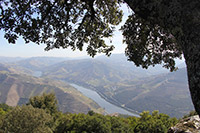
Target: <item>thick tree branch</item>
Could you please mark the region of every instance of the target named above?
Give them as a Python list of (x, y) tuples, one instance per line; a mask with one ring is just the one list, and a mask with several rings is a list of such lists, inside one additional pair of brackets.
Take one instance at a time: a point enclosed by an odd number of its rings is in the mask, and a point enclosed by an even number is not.
[(149, 16), (150, 12), (148, 9), (142, 8), (142, 11), (141, 8), (142, 3), (144, 3), (143, 0), (124, 0), (124, 2), (128, 4), (128, 5), (134, 12), (134, 13), (138, 14), (141, 18), (145, 19)]
[(80, 0), (88, 4), (91, 12), (91, 18), (94, 19), (95, 15), (94, 4), (95, 0)]

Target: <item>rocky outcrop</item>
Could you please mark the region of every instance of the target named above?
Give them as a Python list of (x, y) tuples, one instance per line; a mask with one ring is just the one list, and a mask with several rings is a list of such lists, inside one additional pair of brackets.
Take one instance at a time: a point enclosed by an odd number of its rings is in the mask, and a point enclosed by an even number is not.
[(168, 132), (169, 133), (200, 133), (200, 119), (198, 115), (194, 115), (196, 116), (193, 116), (183, 119), (173, 127), (170, 128)]

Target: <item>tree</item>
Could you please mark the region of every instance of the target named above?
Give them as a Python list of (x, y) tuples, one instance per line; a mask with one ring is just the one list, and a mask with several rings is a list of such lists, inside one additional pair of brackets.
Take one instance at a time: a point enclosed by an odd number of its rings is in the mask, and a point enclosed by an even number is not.
[(95, 114), (91, 116), (90, 115), (80, 114), (66, 114), (66, 115), (61, 118), (63, 119), (60, 119), (60, 122), (56, 129), (57, 132), (75, 132), (80, 133), (84, 132), (95, 133), (110, 133), (111, 131), (111, 125), (109, 121), (110, 120), (106, 118), (108, 117), (99, 114)]
[[(130, 127), (133, 125), (129, 125), (128, 121), (124, 118), (112, 116), (113, 117), (110, 117), (111, 128), (111, 132), (114, 133), (125, 133), (132, 132)], [(108, 117), (107, 115), (106, 117)]]
[(22, 36), (26, 42), (32, 41), (38, 44), (43, 43), (47, 44), (46, 51), (55, 48), (66, 48), (70, 47), (74, 50), (77, 49), (82, 50), (84, 44), (88, 44), (87, 51), (89, 55), (93, 56), (98, 52), (102, 52), (109, 55), (114, 46), (109, 46), (105, 44), (104, 39), (111, 37), (115, 26), (121, 22), (122, 12), (119, 8), (120, 3), (126, 3), (134, 13), (129, 17), (122, 29), (124, 37), (124, 42), (128, 45), (125, 52), (128, 57), (128, 60), (132, 61), (138, 66), (145, 68), (149, 66), (163, 63), (163, 66), (170, 69), (171, 71), (176, 70), (174, 58), (181, 58), (183, 53), (186, 62), (188, 75), (189, 86), (193, 103), (196, 111), (200, 115), (200, 61), (200, 25), (200, 4), (199, 0), (117, 0), (59, 0), (46, 0), (42, 1), (30, 0), (18, 0), (14, 1), (4, 0), (0, 0), (0, 29), (5, 31), (5, 37), (10, 43), (14, 43), (19, 36)]
[(32, 97), (29, 99), (29, 103), (26, 104), (31, 105), (35, 108), (44, 109), (46, 112), (51, 114), (51, 115), (56, 113), (58, 112), (57, 101), (54, 93), (50, 93), (48, 94), (44, 93), (40, 96), (36, 96)]
[(28, 133), (34, 133), (38, 132), (45, 133), (51, 133), (52, 131), (50, 127), (51, 127), (53, 121), (52, 117), (43, 110), (42, 109), (34, 108), (33, 107), (29, 105), (29, 106), (16, 107), (5, 116), (2, 123), (3, 123), (1, 129), (4, 132), (13, 132)]
[(151, 116), (149, 113), (149, 111), (145, 111), (140, 114), (141, 117), (140, 117), (138, 122), (134, 129), (134, 132), (137, 133), (166, 133), (170, 127), (176, 124), (177, 123), (177, 119), (175, 118), (170, 118), (168, 115), (164, 114), (159, 114), (159, 112), (157, 111), (153, 111)]
[(7, 114), (8, 114), (10, 110), (11, 112), (12, 107), (11, 107), (4, 103), (0, 104), (0, 106), (0, 132), (4, 132), (3, 131), (1, 128), (2, 127), (4, 118), (6, 115)]

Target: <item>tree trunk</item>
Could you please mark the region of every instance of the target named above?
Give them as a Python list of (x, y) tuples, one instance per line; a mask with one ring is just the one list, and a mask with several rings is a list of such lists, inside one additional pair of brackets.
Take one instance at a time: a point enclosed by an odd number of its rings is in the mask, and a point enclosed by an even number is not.
[[(189, 27), (194, 30), (189, 30), (191, 31), (190, 36), (188, 33), (187, 37), (184, 38), (185, 42), (185, 45), (182, 46), (184, 47), (183, 51), (187, 68), (188, 80), (191, 97), (196, 111), (200, 117), (200, 30), (197, 31), (197, 29), (200, 29), (200, 28), (196, 27)], [(187, 46), (186, 44), (187, 42)], [(188, 40), (185, 40), (186, 39)]]
[[(200, 116), (200, 46), (197, 47), (199, 48), (194, 47), (186, 51), (192, 52), (190, 54), (186, 54), (184, 55), (185, 57), (187, 67), (188, 79), (189, 87), (191, 96), (195, 109), (199, 116)], [(186, 57), (187, 55), (187, 59)]]
[[(199, 116), (200, 116), (200, 5), (199, 0), (190, 1), (188, 0), (182, 0), (184, 1), (179, 1), (178, 7), (181, 8), (181, 11), (178, 17), (177, 25), (179, 25), (183, 33), (183, 35), (174, 35), (176, 38), (178, 43), (181, 47), (186, 61), (188, 78), (189, 88), (191, 96), (195, 109)], [(150, 16), (153, 17), (151, 13), (148, 9), (144, 8), (142, 8), (145, 2), (145, 4), (147, 4), (152, 2), (154, 1), (146, 0), (124, 0), (129, 6), (133, 11), (141, 17), (145, 19), (146, 16)], [(164, 24), (165, 27), (170, 27), (170, 30), (173, 30), (173, 24), (170, 24), (166, 18), (161, 24)], [(162, 6), (158, 6), (157, 8), (161, 7)], [(174, 4), (172, 0), (171, 2), (173, 4)], [(176, 12), (173, 13), (176, 15)], [(169, 2), (165, 1), (169, 4)], [(147, 11), (143, 10), (146, 9)]]
[(187, 7), (186, 10), (183, 11), (182, 16), (183, 20), (182, 27), (183, 36), (177, 41), (179, 42), (183, 52), (187, 68), (188, 80), (190, 93), (191, 95), (192, 101), (194, 105), (195, 109), (199, 116), (200, 116), (200, 3), (198, 2), (194, 3)]

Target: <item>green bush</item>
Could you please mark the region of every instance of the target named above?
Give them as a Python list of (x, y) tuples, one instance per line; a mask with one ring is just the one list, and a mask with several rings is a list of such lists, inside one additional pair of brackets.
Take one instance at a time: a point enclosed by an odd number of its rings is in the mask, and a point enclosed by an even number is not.
[[(153, 111), (151, 115), (149, 111), (145, 111), (140, 114), (140, 117), (126, 117), (128, 118), (105, 115), (98, 114), (92, 111), (89, 111), (88, 114), (75, 114), (67, 113), (69, 114), (64, 114), (57, 109), (57, 101), (54, 94), (50, 93), (51, 94), (44, 94), (40, 96), (36, 96), (29, 99), (29, 105), (24, 106), (20, 107), (11, 108), (4, 104), (0, 105), (0, 132), (5, 132), (28, 133), (37, 133), (35, 132), (44, 133), (52, 133), (50, 132), (59, 133), (118, 133), (166, 133), (170, 127), (174, 126), (177, 122), (177, 118), (170, 118), (168, 115), (160, 113), (157, 111)], [(195, 112), (191, 112), (189, 115), (195, 114)]]
[(43, 110), (41, 109), (34, 108), (31, 106), (24, 106), (20, 107), (18, 106), (8, 113), (4, 118), (2, 122), (2, 125), (1, 130), (5, 132), (20, 133), (49, 133), (53, 132), (51, 129), (51, 125), (53, 124), (52, 117)]
[(138, 123), (135, 128), (134, 131), (136, 133), (166, 133), (170, 127), (176, 124), (178, 120), (175, 118), (171, 118), (167, 115), (166, 114), (162, 114), (162, 112), (160, 115), (158, 111), (153, 111), (151, 116), (149, 113), (149, 111), (145, 111), (139, 115), (142, 117), (139, 119)]

